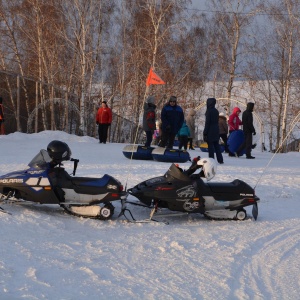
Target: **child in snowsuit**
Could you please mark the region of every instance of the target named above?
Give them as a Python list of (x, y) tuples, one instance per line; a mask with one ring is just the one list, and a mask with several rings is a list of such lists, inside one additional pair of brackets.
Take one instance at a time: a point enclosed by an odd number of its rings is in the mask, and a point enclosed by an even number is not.
[(190, 135), (190, 131), (188, 125), (187, 127), (186, 121), (184, 121), (182, 126), (178, 132), (179, 146), (179, 150), (181, 150), (183, 146), (184, 150), (187, 150), (188, 140)]

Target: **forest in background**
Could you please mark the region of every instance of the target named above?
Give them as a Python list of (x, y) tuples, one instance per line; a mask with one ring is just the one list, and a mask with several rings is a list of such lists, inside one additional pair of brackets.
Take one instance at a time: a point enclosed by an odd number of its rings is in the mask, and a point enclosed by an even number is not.
[[(145, 97), (150, 94), (155, 95), (159, 111), (171, 95), (176, 95), (181, 106), (186, 110), (199, 107), (210, 97), (223, 98), (221, 105), (229, 114), (235, 104), (230, 98), (245, 102), (253, 101), (267, 131), (266, 141), (269, 149), (277, 149), (293, 127), (294, 139), (300, 139), (294, 131), (299, 131), (298, 119), (300, 111), (299, 89), (300, 73), (300, 0), (263, 1), (249, 0), (208, 0), (204, 9), (194, 9), (190, 0), (0, 0), (0, 95), (4, 101), (6, 133), (15, 132), (36, 132), (44, 130), (60, 130), (81, 135), (96, 136), (95, 114), (100, 102), (105, 99), (114, 112), (114, 125), (111, 129), (111, 139), (115, 142), (134, 142)], [(165, 81), (165, 85), (151, 85), (148, 90), (145, 83), (150, 67)]]

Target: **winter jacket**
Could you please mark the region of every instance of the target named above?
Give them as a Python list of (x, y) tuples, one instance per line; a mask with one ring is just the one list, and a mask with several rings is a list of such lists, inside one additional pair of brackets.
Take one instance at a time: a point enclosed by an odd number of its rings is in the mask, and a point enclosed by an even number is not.
[(203, 130), (204, 139), (208, 142), (215, 142), (219, 141), (219, 123), (218, 125), (219, 114), (218, 110), (215, 107), (216, 103), (216, 99), (214, 98), (208, 98), (207, 101), (207, 109), (205, 115), (206, 116), (205, 123), (204, 132)]
[(188, 114), (187, 118), (186, 119), (186, 123), (189, 128), (190, 132), (190, 136), (189, 137), (193, 139), (195, 138), (195, 121), (196, 111), (193, 109), (191, 109)]
[(176, 104), (177, 105), (171, 106), (168, 102), (163, 108), (161, 112), (162, 130), (163, 131), (168, 131), (173, 134), (177, 134), (183, 123), (184, 119), (184, 114), (182, 108)]
[(243, 127), (243, 131), (246, 133), (256, 133), (255, 129), (253, 125), (253, 114), (252, 114), (254, 106), (254, 103), (250, 102), (248, 104), (247, 102), (247, 107), (245, 111), (244, 111), (242, 115)]
[(143, 130), (146, 131), (150, 131), (154, 132), (154, 131), (156, 128), (155, 118), (156, 116), (155, 112), (156, 106), (155, 104), (145, 102), (144, 105), (143, 124)]
[(237, 116), (237, 112), (241, 112), (241, 110), (237, 107), (236, 106), (233, 110), (232, 114), (229, 117), (228, 123), (229, 127), (230, 132), (231, 131), (236, 130), (238, 130), (240, 125), (242, 125), (242, 121), (240, 120), (238, 114)]
[(98, 110), (96, 117), (96, 120), (97, 124), (111, 124), (112, 120), (112, 113), (110, 108), (108, 107), (102, 108), (104, 107), (100, 107)]
[(184, 121), (182, 126), (178, 132), (178, 134), (176, 135), (181, 136), (185, 136), (189, 137), (190, 136), (190, 132), (189, 128), (186, 123), (185, 121)]
[(227, 120), (225, 116), (220, 116), (219, 114), (219, 122), (218, 120), (219, 128), (219, 133), (220, 135), (225, 134), (227, 135), (228, 133), (228, 127)]

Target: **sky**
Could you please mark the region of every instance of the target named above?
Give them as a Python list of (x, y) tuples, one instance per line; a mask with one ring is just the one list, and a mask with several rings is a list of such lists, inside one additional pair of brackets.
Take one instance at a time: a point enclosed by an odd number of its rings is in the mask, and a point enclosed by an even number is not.
[[(169, 226), (163, 222), (141, 223), (130, 223), (123, 217), (117, 218), (121, 208), (120, 201), (114, 201), (115, 213), (111, 220), (105, 221), (77, 217), (66, 214), (58, 205), (42, 205), (30, 203), (2, 203), (0, 206), (11, 214), (0, 213), (1, 246), (0, 251), (0, 299), (62, 299), (66, 300), (87, 299), (185, 299), (298, 299), (300, 292), (299, 270), (300, 266), (300, 203), (299, 199), (300, 173), (299, 165), (300, 153), (275, 154), (254, 149), (252, 153), (256, 158), (252, 160), (224, 156), (224, 165), (218, 165), (217, 175), (210, 182), (230, 182), (238, 178), (255, 187), (256, 195), (260, 198), (258, 220), (251, 219), (251, 208), (247, 209), (249, 217), (246, 221), (210, 221), (200, 214), (177, 217), (166, 217), (161, 221), (169, 221)], [(97, 139), (90, 137), (80, 137), (57, 131), (44, 131), (36, 134), (14, 133), (0, 137), (0, 176), (12, 171), (26, 169), (29, 162), (41, 149), (45, 149), (52, 140), (61, 140), (67, 143), (72, 151), (72, 157), (80, 159), (76, 176), (99, 177), (108, 174), (120, 180), (125, 187), (129, 188), (146, 179), (163, 175), (171, 164), (152, 161), (129, 160), (121, 153), (126, 144), (99, 144)], [(149, 209), (132, 205), (128, 206), (136, 220), (143, 220), (149, 217)], [(189, 155), (207, 157), (206, 153), (197, 148)], [(73, 171), (71, 161), (63, 164), (69, 173)], [(188, 162), (179, 165), (185, 169), (190, 166)], [(127, 200), (138, 201), (132, 195)]]

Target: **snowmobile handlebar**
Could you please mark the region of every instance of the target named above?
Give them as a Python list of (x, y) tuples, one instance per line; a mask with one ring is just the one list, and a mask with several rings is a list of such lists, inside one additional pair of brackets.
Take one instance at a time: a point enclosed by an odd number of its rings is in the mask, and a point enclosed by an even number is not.
[(72, 171), (73, 176), (75, 176), (78, 164), (79, 163), (79, 159), (74, 159), (72, 158), (69, 160), (74, 162), (73, 173)]

